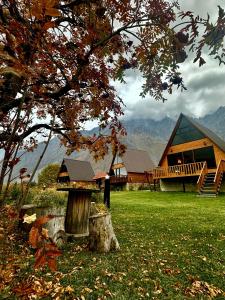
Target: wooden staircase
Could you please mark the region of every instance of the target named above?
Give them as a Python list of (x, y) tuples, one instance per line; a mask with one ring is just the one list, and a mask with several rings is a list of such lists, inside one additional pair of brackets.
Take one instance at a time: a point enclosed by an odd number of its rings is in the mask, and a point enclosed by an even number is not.
[(217, 173), (213, 172), (215, 173), (209, 173), (205, 175), (204, 180), (201, 187), (199, 194), (202, 197), (216, 197), (217, 193), (217, 190), (214, 183), (215, 174)]
[(225, 161), (223, 160), (221, 160), (216, 171), (217, 172), (208, 172), (207, 167), (206, 167), (200, 175), (199, 177), (198, 184), (199, 196), (202, 197), (216, 197), (218, 194), (220, 190), (221, 185), (224, 171), (225, 171)]

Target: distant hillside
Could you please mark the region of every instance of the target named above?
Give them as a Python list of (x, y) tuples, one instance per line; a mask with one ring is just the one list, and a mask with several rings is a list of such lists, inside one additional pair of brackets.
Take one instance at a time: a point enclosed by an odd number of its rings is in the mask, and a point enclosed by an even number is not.
[(127, 120), (123, 121), (123, 124), (129, 134), (141, 135), (145, 135), (150, 137), (153, 139), (159, 139), (165, 142), (169, 137), (175, 125), (175, 121), (172, 119), (168, 117), (165, 118), (157, 121), (152, 119), (137, 119)]
[(207, 127), (213, 131), (221, 138), (224, 140), (225, 140), (225, 106), (224, 106), (222, 107), (221, 107), (213, 113), (209, 114), (202, 118), (196, 119), (198, 122)]
[[(176, 123), (173, 119), (167, 117), (160, 121), (156, 121), (151, 119), (135, 119), (122, 121), (127, 131), (127, 136), (123, 138), (123, 143), (127, 145), (128, 148), (137, 148), (147, 151), (156, 165), (160, 158), (167, 142)], [(209, 128), (225, 140), (225, 107), (220, 107), (217, 111), (202, 118), (196, 119), (200, 123)], [(45, 166), (51, 163), (61, 162), (65, 156), (66, 149), (60, 145), (59, 139), (56, 137), (52, 139), (44, 157), (39, 168), (39, 171)], [(37, 148), (32, 152), (26, 153), (22, 156), (21, 161), (16, 167), (14, 173), (16, 175), (21, 167), (26, 167), (31, 172), (42, 152), (44, 147), (44, 143), (40, 143)], [(103, 160), (96, 162), (93, 160), (88, 151), (82, 151), (80, 152), (75, 152), (69, 157), (76, 159), (91, 161), (94, 171), (96, 172), (104, 170), (108, 170), (112, 157), (110, 154)], [(87, 134), (92, 134), (98, 129), (94, 127), (91, 131), (87, 131)]]

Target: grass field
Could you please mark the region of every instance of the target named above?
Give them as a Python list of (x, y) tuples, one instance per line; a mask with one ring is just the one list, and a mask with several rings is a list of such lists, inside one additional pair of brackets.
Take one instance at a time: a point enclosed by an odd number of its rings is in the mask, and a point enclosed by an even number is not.
[(164, 193), (144, 191), (137, 192), (119, 192), (111, 194), (111, 210), (114, 229), (120, 244), (121, 251), (108, 254), (89, 253), (80, 243), (66, 245), (59, 263), (59, 271), (68, 274), (61, 279), (61, 284), (73, 286), (77, 299), (152, 299), (213, 299), (225, 299), (225, 229), (224, 225), (225, 217), (225, 195), (213, 199), (197, 198), (196, 194), (182, 193)]

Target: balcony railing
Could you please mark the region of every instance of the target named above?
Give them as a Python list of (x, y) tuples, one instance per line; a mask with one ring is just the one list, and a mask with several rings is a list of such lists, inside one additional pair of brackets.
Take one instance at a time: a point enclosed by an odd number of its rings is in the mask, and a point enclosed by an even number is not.
[(186, 164), (170, 166), (167, 168), (162, 168), (160, 167), (153, 170), (153, 177), (154, 179), (165, 178), (171, 178), (180, 177), (191, 176), (200, 175), (201, 172), (203, 168), (205, 162), (198, 162), (194, 163)]
[(128, 182), (128, 176), (126, 175), (121, 175), (119, 176), (111, 176), (110, 178), (110, 182), (111, 184), (126, 183)]

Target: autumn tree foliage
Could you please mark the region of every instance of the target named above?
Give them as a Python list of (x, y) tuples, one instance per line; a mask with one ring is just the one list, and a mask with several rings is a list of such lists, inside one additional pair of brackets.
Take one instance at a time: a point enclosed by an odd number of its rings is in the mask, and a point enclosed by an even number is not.
[[(209, 47), (211, 54), (217, 57), (222, 64), (224, 54), (222, 44), (225, 32), (224, 27), (225, 18), (223, 9), (219, 7), (219, 14), (217, 24), (212, 24), (209, 18), (203, 19), (194, 16), (192, 12), (180, 12), (178, 3), (164, 0), (15, 0), (2, 0), (0, 7), (0, 146), (5, 152), (0, 177), (0, 193), (2, 189), (3, 179), (19, 159), (15, 154), (20, 149), (24, 148), (29, 151), (37, 145), (37, 135), (46, 135), (49, 130), (60, 136), (63, 144), (67, 147), (69, 152), (88, 146), (96, 157), (106, 154), (109, 142), (114, 148), (119, 146), (116, 136), (118, 132), (125, 133), (118, 118), (123, 114), (123, 102), (118, 96), (113, 85), (114, 80), (124, 81), (126, 70), (136, 68), (142, 73), (145, 80), (142, 93), (143, 97), (148, 93), (158, 100), (164, 100), (163, 91), (172, 92), (173, 87), (184, 87), (178, 64), (185, 61), (189, 47), (195, 54), (195, 60), (201, 65), (205, 63), (202, 54), (205, 45)], [(99, 136), (85, 136), (82, 132), (87, 121), (98, 120)], [(102, 134), (102, 130), (107, 127), (110, 129), (111, 134), (108, 138)], [(203, 35), (199, 34), (199, 26), (203, 27)]]

